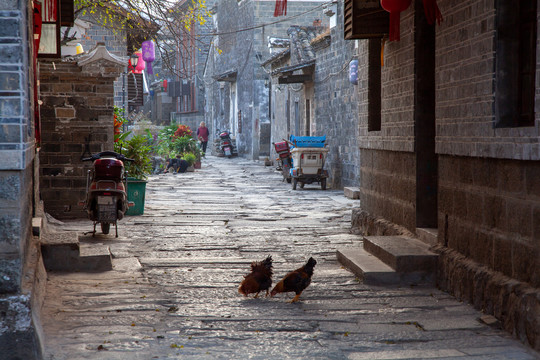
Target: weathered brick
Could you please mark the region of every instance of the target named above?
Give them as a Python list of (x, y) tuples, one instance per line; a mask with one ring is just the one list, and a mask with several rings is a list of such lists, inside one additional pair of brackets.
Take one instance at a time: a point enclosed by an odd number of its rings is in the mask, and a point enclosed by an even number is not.
[(512, 277), (512, 242), (508, 239), (502, 236), (494, 236), (493, 243), (493, 252), (495, 255), (493, 258), (493, 264), (492, 268), (497, 271), (499, 271), (505, 275)]
[(55, 108), (57, 118), (75, 118), (76, 116), (76, 112), (74, 108), (62, 108), (59, 107)]
[(540, 201), (540, 164), (537, 162), (526, 162), (525, 175), (526, 191), (527, 195), (536, 197), (537, 200)]
[(506, 208), (506, 200), (498, 196), (492, 195), (486, 195), (484, 199), (484, 225), (491, 229), (496, 228), (504, 231), (507, 227)]
[(57, 94), (71, 94), (73, 91), (73, 86), (70, 82), (68, 83), (53, 83), (52, 86), (52, 93)]
[(524, 180), (525, 176), (524, 169), (521, 162), (516, 162), (504, 161), (497, 167), (497, 171), (496, 173), (499, 177), (499, 189), (504, 192), (517, 193), (522, 193), (525, 191), (524, 184)]

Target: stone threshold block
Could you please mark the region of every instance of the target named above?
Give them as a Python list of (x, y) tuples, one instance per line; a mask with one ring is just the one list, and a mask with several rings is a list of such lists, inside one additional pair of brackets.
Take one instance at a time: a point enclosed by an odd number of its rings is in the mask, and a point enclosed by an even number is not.
[(350, 199), (351, 199), (355, 200), (360, 198), (360, 188), (358, 187), (344, 187), (344, 196)]
[(41, 248), (43, 260), (47, 271), (84, 272), (99, 272), (112, 270), (112, 257), (108, 246), (96, 244), (80, 244), (77, 232), (68, 231), (66, 232), (57, 232), (42, 234), (41, 241)]

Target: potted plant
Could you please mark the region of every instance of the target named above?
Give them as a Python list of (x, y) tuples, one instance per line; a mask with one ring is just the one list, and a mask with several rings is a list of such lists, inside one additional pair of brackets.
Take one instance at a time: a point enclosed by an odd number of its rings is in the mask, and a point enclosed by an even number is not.
[(188, 162), (189, 166), (187, 170), (188, 171), (194, 171), (194, 163), (195, 163), (197, 159), (196, 155), (190, 152), (186, 152), (181, 158)]
[(127, 187), (128, 201), (132, 201), (136, 204), (126, 212), (126, 215), (142, 215), (144, 212), (145, 192), (148, 175), (151, 173), (152, 167), (150, 155), (151, 151), (148, 136), (140, 135), (130, 136), (131, 132), (120, 134), (115, 144), (115, 152), (121, 153), (134, 161), (125, 163), (126, 170), (128, 174)]

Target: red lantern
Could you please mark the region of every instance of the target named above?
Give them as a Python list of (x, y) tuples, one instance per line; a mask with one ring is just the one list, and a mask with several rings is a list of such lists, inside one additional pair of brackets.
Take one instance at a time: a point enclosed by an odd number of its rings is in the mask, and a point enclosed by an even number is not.
[(383, 9), (390, 13), (389, 41), (400, 40), (400, 13), (405, 10), (410, 6), (412, 0), (380, 0), (381, 5)]
[(430, 25), (432, 25), (433, 24), (436, 19), (439, 26), (443, 18), (441, 13), (437, 5), (436, 0), (423, 0), (424, 9), (427, 20)]

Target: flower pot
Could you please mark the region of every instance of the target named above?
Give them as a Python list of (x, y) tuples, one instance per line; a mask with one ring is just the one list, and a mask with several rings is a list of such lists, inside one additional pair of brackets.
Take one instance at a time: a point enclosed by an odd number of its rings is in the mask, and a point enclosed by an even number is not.
[(130, 206), (126, 212), (126, 215), (142, 215), (144, 212), (145, 195), (146, 185), (147, 181), (128, 177), (127, 182), (127, 193), (128, 201), (131, 201), (135, 203), (135, 205), (131, 207)]
[(201, 169), (201, 161), (196, 161), (194, 164), (194, 168), (197, 169)]

